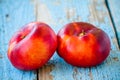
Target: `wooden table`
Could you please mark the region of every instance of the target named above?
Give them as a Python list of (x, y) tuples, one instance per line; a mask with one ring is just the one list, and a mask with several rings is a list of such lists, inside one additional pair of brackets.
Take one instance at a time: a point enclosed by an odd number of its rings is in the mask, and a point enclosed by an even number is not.
[[(120, 80), (120, 1), (118, 0), (0, 0), (0, 80)], [(72, 66), (64, 62), (64, 60), (59, 57), (56, 52), (54, 55), (48, 63), (40, 69), (32, 71), (22, 71), (17, 69), (12, 66), (7, 57), (7, 55), (8, 43), (13, 34), (25, 24), (34, 21), (41, 21), (46, 23), (50, 25), (55, 32), (57, 33), (59, 29), (69, 22), (78, 21), (88, 22), (93, 24), (97, 26), (103, 30), (109, 35), (111, 42), (111, 51), (109, 57), (100, 65), (95, 67), (89, 68), (80, 68)]]

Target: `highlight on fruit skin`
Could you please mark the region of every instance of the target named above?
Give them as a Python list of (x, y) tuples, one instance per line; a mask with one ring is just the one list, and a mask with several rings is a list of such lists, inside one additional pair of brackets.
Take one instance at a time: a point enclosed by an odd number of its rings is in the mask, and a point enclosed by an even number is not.
[(83, 22), (71, 22), (73, 23), (69, 23), (65, 25), (65, 26), (60, 29), (57, 35), (58, 43), (57, 51), (58, 55), (62, 58), (68, 63), (74, 66), (83, 67), (90, 67), (95, 66), (100, 64), (107, 58), (110, 53), (110, 46), (111, 48), (110, 40), (108, 36), (104, 31), (89, 23)]
[(8, 54), (7, 52), (8, 58), (13, 66), (19, 69), (24, 70), (33, 70), (37, 69), (41, 67), (48, 62), (49, 59), (51, 58), (55, 51), (57, 47), (57, 37), (55, 33), (50, 26), (44, 23), (40, 22), (33, 22), (29, 23), (25, 25), (13, 35), (9, 43), (8, 50)]

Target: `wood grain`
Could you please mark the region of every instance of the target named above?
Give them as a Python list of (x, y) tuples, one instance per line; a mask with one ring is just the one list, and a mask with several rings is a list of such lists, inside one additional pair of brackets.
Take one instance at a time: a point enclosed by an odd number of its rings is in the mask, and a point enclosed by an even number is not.
[[(119, 27), (118, 29), (119, 23), (119, 19), (116, 18), (116, 16), (119, 17), (119, 14), (115, 12), (116, 7), (118, 7), (114, 3), (115, 1), (116, 0), (111, 0), (114, 2), (109, 2), (110, 9), (114, 21), (113, 25), (108, 11), (108, 10), (106, 6), (105, 0), (23, 0), (25, 1), (19, 0), (0, 0), (0, 80), (119, 80), (120, 78), (120, 66), (119, 68), (120, 62), (120, 53), (116, 36), (114, 28), (115, 27), (118, 35), (119, 33)], [(42, 67), (37, 71), (36, 70), (32, 71), (22, 71), (17, 69), (12, 66), (7, 57), (7, 53), (8, 43), (13, 34), (25, 24), (33, 21), (39, 21), (44, 22), (51, 26), (51, 27), (56, 33), (66, 24), (70, 22), (77, 21), (88, 22), (93, 24), (105, 31), (109, 36), (111, 41), (111, 52), (108, 58), (102, 64), (95, 67), (87, 68), (80, 68), (72, 66), (66, 63), (63, 59), (58, 56), (56, 52), (49, 62)], [(112, 8), (113, 3), (114, 5), (113, 7)]]
[(104, 0), (96, 1), (98, 0), (90, 0), (92, 1), (87, 0), (83, 1), (85, 0), (77, 1), (79, 0), (69, 0), (61, 1), (63, 0), (56, 1), (58, 0), (53, 1), (41, 0), (34, 0), (34, 2), (38, 3), (34, 6), (36, 7), (37, 4), (37, 15), (36, 14), (37, 18), (37, 22), (38, 21), (44, 22), (50, 25), (56, 33), (66, 24), (69, 22), (77, 21), (88, 22), (93, 24), (105, 31), (109, 36), (111, 41), (111, 46), (112, 44), (111, 49), (113, 50), (117, 50), (119, 49), (115, 33), (114, 27), (112, 25), (108, 11)]
[[(51, 73), (53, 76), (54, 77), (53, 80), (119, 80), (120, 78), (120, 73), (119, 75), (120, 71), (120, 68), (118, 67), (120, 64), (120, 59), (119, 55), (120, 57), (120, 52), (118, 51), (119, 52), (115, 51), (115, 52), (113, 51), (108, 58), (104, 63), (95, 67), (89, 68), (82, 68), (74, 67), (65, 63), (61, 60), (62, 61), (57, 61), (54, 67), (54, 68)], [(117, 60), (115, 59), (113, 58), (117, 58)]]
[(17, 69), (12, 66), (7, 57), (7, 53), (8, 43), (13, 34), (15, 34), (16, 31), (24, 25), (29, 22), (34, 21), (35, 21), (35, 16), (33, 6), (29, 0), (23, 0), (25, 1), (17, 0), (0, 0), (0, 80), (34, 80), (38, 79), (36, 77), (36, 71), (22, 71)]
[(110, 55), (107, 59), (106, 61), (99, 65), (95, 67), (87, 68), (81, 68), (75, 67), (70, 65), (65, 62), (64, 61), (64, 60), (58, 57), (56, 60), (50, 60), (47, 65), (46, 65), (39, 69), (39, 80), (119, 80), (120, 78), (120, 66), (119, 68), (120, 62), (120, 51), (111, 51)]
[(117, 0), (107, 0), (107, 4), (111, 14), (111, 17), (113, 21), (114, 25), (117, 35), (119, 43), (119, 48), (120, 46), (120, 2)]
[(113, 80), (111, 79), (117, 80), (120, 78), (119, 75), (120, 77), (119, 71), (120, 73), (120, 68), (117, 66), (120, 65), (119, 58), (120, 60), (120, 58), (116, 56), (120, 56), (120, 52), (114, 50), (119, 50), (117, 41), (114, 28), (110, 19), (110, 17), (104, 0), (83, 0), (77, 1), (79, 0), (63, 0), (65, 1), (59, 0), (50, 1), (44, 0), (34, 0), (37, 4), (37, 21), (45, 22), (45, 23), (49, 24), (56, 33), (66, 24), (69, 22), (78, 21), (88, 22), (93, 24), (105, 31), (109, 36), (111, 41), (111, 51), (112, 51), (108, 59), (102, 64), (98, 66), (90, 68), (82, 68), (74, 67), (64, 62), (64, 60), (62, 59), (55, 53), (48, 64), (55, 65), (53, 66), (47, 65), (42, 68), (39, 69), (38, 76), (39, 76), (38, 79), (41, 80), (100, 80)]

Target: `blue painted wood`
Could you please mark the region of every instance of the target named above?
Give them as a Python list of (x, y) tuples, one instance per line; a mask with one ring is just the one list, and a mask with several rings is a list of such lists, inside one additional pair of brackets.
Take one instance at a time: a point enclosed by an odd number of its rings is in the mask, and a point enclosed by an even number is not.
[(119, 43), (119, 47), (120, 45), (120, 1), (116, 0), (107, 0), (109, 9), (110, 9), (110, 13), (111, 13), (114, 25), (114, 26), (116, 30), (117, 35)]
[(48, 23), (53, 29), (56, 33), (62, 28), (60, 27), (62, 27), (69, 22), (78, 21), (82, 21), (91, 23), (95, 25), (103, 30), (109, 35), (111, 42), (111, 48), (112, 50), (116, 50), (120, 49), (118, 47), (117, 40), (115, 34), (114, 29), (111, 22), (107, 8), (105, 4), (105, 1), (103, 0), (95, 1), (97, 0), (66, 0), (62, 1), (64, 0), (58, 0), (60, 1), (56, 0), (52, 1), (44, 0), (40, 0), (36, 3), (38, 3), (37, 8), (37, 20), (40, 21)]
[(110, 55), (105, 62), (100, 65), (96, 66), (97, 67), (86, 68), (82, 68), (74, 67), (64, 62), (62, 59), (58, 58), (58, 59), (53, 61), (53, 60), (50, 61), (50, 65), (54, 65), (50, 74), (53, 76), (53, 80), (119, 80), (120, 78), (120, 66), (119, 68), (120, 62), (120, 51), (111, 51)]
[(112, 48), (110, 55), (104, 63), (95, 67), (89, 68), (80, 68), (72, 66), (68, 64), (61, 58), (55, 53), (53, 57), (51, 59), (46, 65), (39, 69), (38, 74), (38, 79), (41, 80), (119, 80), (120, 78), (120, 66), (119, 68), (120, 62), (120, 53), (117, 42), (114, 30), (109, 16), (108, 11), (104, 2), (106, 1), (102, 0), (25, 0), (23, 1), (19, 0), (13, 1), (15, 0), (0, 0), (0, 80), (37, 80), (37, 72), (35, 71), (22, 71), (15, 68), (11, 65), (7, 57), (7, 53), (8, 43), (13, 34), (22, 26), (27, 23), (35, 20), (44, 22), (50, 25), (56, 33), (58, 32), (60, 28), (64, 26), (66, 23), (76, 21), (80, 21), (89, 22), (104, 30), (109, 36), (111, 41), (111, 50)]
[(119, 80), (120, 78), (120, 67), (119, 69), (120, 61), (120, 51), (115, 51), (118, 50), (119, 50), (116, 37), (115, 35), (115, 31), (112, 25), (106, 5), (104, 0), (56, 0), (52, 1), (44, 0), (38, 0), (37, 3), (37, 20), (40, 21), (45, 22), (51, 26), (56, 33), (63, 27), (66, 23), (76, 21), (80, 21), (89, 22), (95, 25), (103, 30), (109, 35), (111, 42), (111, 51), (110, 55), (104, 63), (98, 66), (90, 68), (82, 68), (74, 67), (64, 62), (64, 60), (59, 57), (56, 52), (54, 55), (51, 59), (49, 63), (46, 65), (42, 67), (44, 68), (39, 69), (39, 80)]
[(36, 71), (22, 71), (17, 69), (12, 66), (7, 57), (7, 53), (8, 43), (13, 34), (21, 27), (25, 24), (32, 21), (35, 21), (35, 17), (33, 4), (28, 0), (20, 1), (22, 0), (0, 0), (0, 80), (35, 80), (37, 79), (36, 74), (37, 76)]

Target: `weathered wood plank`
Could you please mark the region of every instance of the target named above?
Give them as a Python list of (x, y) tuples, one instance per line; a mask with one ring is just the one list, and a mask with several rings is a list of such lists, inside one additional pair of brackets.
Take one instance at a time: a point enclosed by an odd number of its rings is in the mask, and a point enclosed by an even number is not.
[(7, 57), (7, 53), (8, 43), (13, 34), (21, 27), (25, 24), (32, 21), (35, 21), (34, 8), (34, 7), (29, 0), (23, 0), (25, 1), (17, 0), (0, 0), (0, 80), (35, 80), (37, 79), (36, 74), (37, 76), (36, 71), (22, 71), (17, 69), (12, 66)]
[(53, 28), (56, 33), (57, 33), (59, 29), (65, 25), (66, 23), (76, 21), (82, 21), (89, 22), (104, 30), (109, 36), (111, 41), (111, 49), (114, 50), (119, 50), (118, 45), (115, 34), (114, 29), (112, 25), (108, 11), (104, 0), (98, 0), (100, 1), (94, 0), (90, 0), (92, 1), (86, 0), (80, 0), (82, 1), (74, 0), (58, 0), (60, 1), (56, 0), (55, 1), (39, 0), (33, 0), (36, 2), (37, 8), (37, 20), (40, 21), (44, 22), (48, 24)]
[(109, 8), (110, 12), (112, 16), (111, 16), (113, 20), (114, 26), (117, 32), (116, 31), (119, 43), (119, 48), (120, 46), (120, 1), (116, 0), (107, 0), (107, 4)]
[(80, 21), (89, 22), (97, 26), (102, 29), (109, 35), (111, 42), (111, 53), (108, 59), (102, 64), (96, 67), (90, 68), (80, 68), (74, 67), (65, 63), (57, 54), (56, 52), (54, 56), (53, 56), (48, 64), (43, 67), (39, 69), (38, 76), (39, 76), (39, 80), (112, 80), (112, 79), (116, 80), (120, 79), (120, 68), (117, 66), (120, 65), (120, 52), (118, 51), (114, 52), (115, 50), (119, 50), (115, 34), (114, 29), (112, 25), (108, 11), (104, 0), (56, 0), (52, 1), (44, 0), (34, 0), (35, 4), (36, 2), (37, 14), (37, 21), (41, 21), (46, 23), (50, 25), (56, 33), (58, 32), (60, 28), (64, 26), (66, 23), (76, 21)]
[(111, 53), (107, 60), (102, 64), (96, 67), (88, 68), (79, 68), (71, 66), (65, 63), (61, 60), (56, 61), (54, 65), (53, 69), (50, 74), (53, 76), (53, 80), (119, 80), (120, 78), (120, 68), (118, 67), (120, 64), (120, 52), (118, 51), (119, 52), (115, 51), (117, 52), (111, 52)]
[(119, 80), (120, 78), (120, 66), (119, 68), (120, 62), (120, 51), (111, 51), (110, 55), (105, 62), (100, 65), (96, 66), (97, 67), (86, 68), (82, 68), (74, 67), (64, 62), (63, 59), (59, 59), (61, 58), (54, 60), (50, 60), (48, 64), (39, 69), (39, 80)]
[[(33, 0), (30, 4), (30, 0), (23, 1), (19, 0), (13, 1), (15, 0), (0, 0), (0, 80), (30, 80), (37, 79), (36, 73), (34, 74), (35, 71), (29, 71), (27, 72), (18, 70), (13, 67), (10, 63), (7, 58), (7, 52), (8, 42), (12, 35), (23, 25), (29, 22), (34, 21), (35, 21), (35, 14), (38, 21), (42, 21), (49, 24), (54, 30), (57, 33), (60, 28), (64, 25), (69, 22), (76, 21), (83, 21), (92, 23), (97, 26), (104, 30), (109, 36), (111, 40), (112, 47), (110, 48), (113, 50), (107, 60), (102, 64), (98, 66), (90, 68), (80, 68), (74, 67), (64, 62), (56, 53), (46, 65), (39, 69), (38, 76), (39, 76), (39, 80), (85, 80), (119, 80), (120, 78), (120, 68), (118, 67), (120, 64), (120, 51), (115, 51), (118, 50), (118, 46), (115, 34), (114, 29), (111, 23), (107, 9), (105, 5), (104, 0), (99, 1), (95, 0), (90, 0), (92, 1), (86, 0), (80, 0), (82, 1), (74, 0), (56, 0), (52, 1), (44, 0)], [(34, 8), (31, 4), (32, 3), (34, 4)]]

